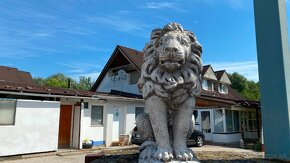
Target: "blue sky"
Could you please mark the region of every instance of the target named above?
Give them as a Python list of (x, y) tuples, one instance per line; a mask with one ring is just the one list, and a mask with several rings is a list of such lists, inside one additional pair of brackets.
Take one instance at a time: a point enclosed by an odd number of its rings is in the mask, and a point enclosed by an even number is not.
[(212, 64), (215, 70), (226, 69), (229, 73), (238, 72), (244, 75), (249, 79), (258, 81), (253, 5), (251, 0), (184, 0), (162, 1), (148, 1), (88, 0), (84, 1), (76, 0), (48, 0), (44, 1), (34, 0), (0, 0), (0, 65), (10, 66), (15, 67), (21, 70), (28, 71), (35, 77), (45, 77), (60, 72), (72, 77), (76, 79), (80, 76), (90, 76), (95, 80), (115, 48), (117, 44), (140, 50), (142, 50), (145, 44), (149, 39), (152, 28), (162, 27), (169, 22), (177, 22), (182, 24), (185, 29), (193, 31), (202, 45), (204, 50), (202, 56), (204, 64)]

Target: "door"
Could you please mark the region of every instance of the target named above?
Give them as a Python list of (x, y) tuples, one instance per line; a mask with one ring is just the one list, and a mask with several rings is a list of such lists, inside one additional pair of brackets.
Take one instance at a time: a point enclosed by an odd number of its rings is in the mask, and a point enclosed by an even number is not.
[(60, 112), (60, 116), (59, 131), (58, 148), (65, 148), (70, 147), (71, 128), (72, 110), (72, 105), (61, 105)]
[(205, 140), (212, 141), (212, 132), (211, 117), (210, 111), (201, 111), (201, 130), (204, 134), (205, 136)]

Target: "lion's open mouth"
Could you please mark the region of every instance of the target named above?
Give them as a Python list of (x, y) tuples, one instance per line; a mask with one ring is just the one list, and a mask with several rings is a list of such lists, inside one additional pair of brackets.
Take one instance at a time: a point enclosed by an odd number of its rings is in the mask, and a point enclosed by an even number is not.
[(178, 69), (182, 66), (180, 65), (183, 65), (185, 61), (182, 59), (178, 60), (174, 60), (170, 59), (171, 60), (167, 59), (161, 59), (160, 61), (160, 65), (164, 68), (169, 71), (173, 71)]

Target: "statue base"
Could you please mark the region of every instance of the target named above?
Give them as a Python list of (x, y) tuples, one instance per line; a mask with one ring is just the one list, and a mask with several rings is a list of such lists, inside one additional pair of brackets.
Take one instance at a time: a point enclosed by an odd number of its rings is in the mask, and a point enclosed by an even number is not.
[[(96, 154), (89, 154), (85, 156), (85, 163), (103, 163), (107, 162), (114, 163), (163, 163), (163, 162), (153, 159), (139, 160), (139, 153), (125, 154), (116, 154), (108, 155), (103, 153), (100, 153)], [(174, 159), (171, 161), (166, 163), (201, 163), (197, 160), (189, 161), (184, 161), (174, 160)]]
[[(192, 161), (185, 161), (173, 160), (169, 162), (165, 162), (167, 163), (201, 163), (198, 161), (194, 161), (196, 160)], [(139, 162), (137, 163), (164, 163), (164, 162), (158, 161), (154, 159), (155, 160), (139, 160)]]

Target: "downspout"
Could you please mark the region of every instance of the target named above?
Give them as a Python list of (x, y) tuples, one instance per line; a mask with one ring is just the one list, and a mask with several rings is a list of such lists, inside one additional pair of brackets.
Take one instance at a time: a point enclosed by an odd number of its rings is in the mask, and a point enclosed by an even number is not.
[(259, 140), (261, 136), (260, 135), (260, 125), (259, 121), (260, 121), (258, 108), (256, 108), (256, 112), (257, 126), (257, 132), (258, 138)]
[(83, 113), (82, 115), (83, 112), (84, 104), (82, 101), (80, 107), (79, 122), (79, 141), (78, 146), (79, 144), (79, 149), (82, 149), (82, 121)]

